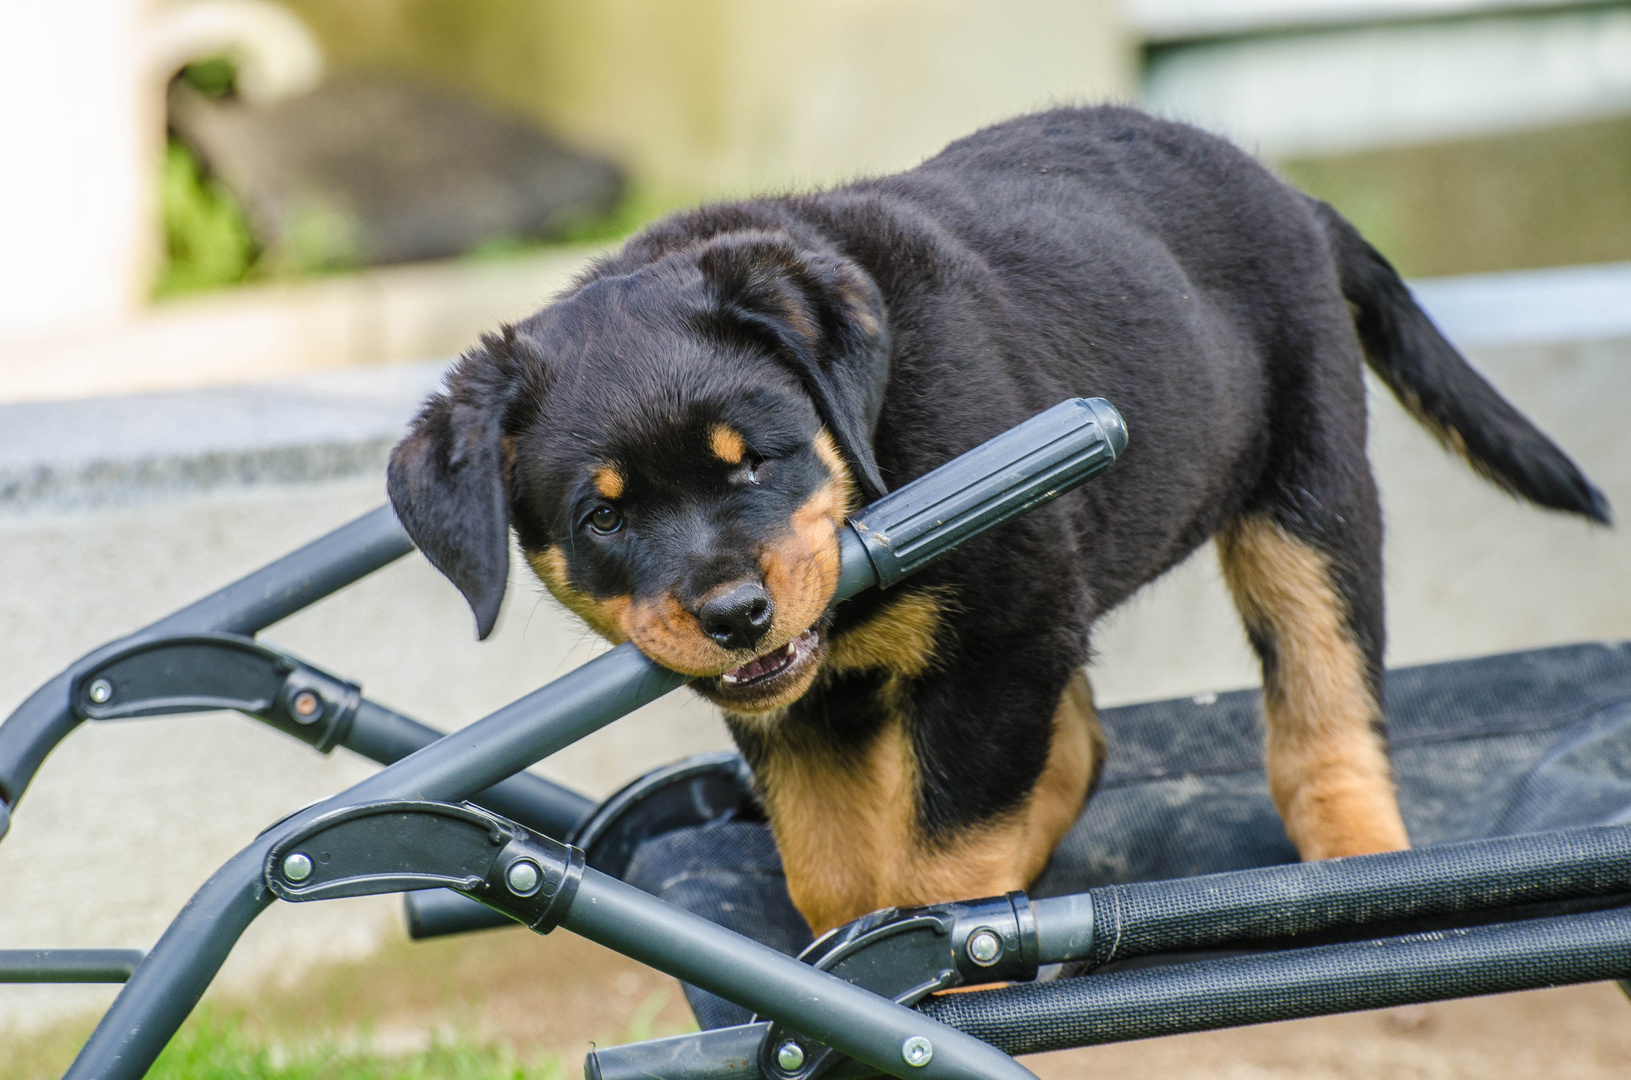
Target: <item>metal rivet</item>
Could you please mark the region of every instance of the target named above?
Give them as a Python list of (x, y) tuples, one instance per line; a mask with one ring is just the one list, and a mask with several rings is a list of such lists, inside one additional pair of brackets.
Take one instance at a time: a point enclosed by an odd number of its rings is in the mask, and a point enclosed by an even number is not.
[(88, 689), (88, 695), (91, 701), (96, 704), (106, 704), (113, 695), (113, 687), (107, 679), (97, 679), (91, 683)]
[(518, 895), (528, 894), (536, 888), (541, 878), (541, 872), (537, 864), (529, 860), (523, 859), (511, 864), (506, 873), (506, 882), (511, 891)]
[(929, 1039), (921, 1036), (913, 1036), (904, 1042), (902, 1048), (902, 1056), (907, 1064), (914, 1067), (921, 1067), (929, 1064), (933, 1056), (933, 1046)]
[(289, 881), (297, 883), (302, 882), (309, 878), (313, 871), (313, 863), (309, 856), (299, 851), (288, 855), (283, 861), (282, 870), (284, 877)]
[(982, 927), (969, 936), (967, 943), (967, 951), (970, 958), (977, 965), (988, 966), (996, 962), (1003, 950), (1001, 939), (994, 930)]
[(782, 1070), (789, 1073), (795, 1073), (804, 1066), (805, 1056), (803, 1048), (795, 1041), (790, 1040), (783, 1043), (777, 1050), (777, 1063)]
[(295, 715), (301, 719), (308, 719), (316, 715), (321, 705), (321, 701), (318, 695), (310, 690), (302, 690), (294, 696), (292, 704)]

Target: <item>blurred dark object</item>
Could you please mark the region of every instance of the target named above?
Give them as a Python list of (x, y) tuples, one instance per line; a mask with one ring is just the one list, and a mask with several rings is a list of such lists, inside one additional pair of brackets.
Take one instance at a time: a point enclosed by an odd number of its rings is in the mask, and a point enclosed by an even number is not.
[(577, 225), (610, 213), (622, 196), (624, 180), (616, 166), (575, 153), (527, 122), (428, 88), (394, 80), (353, 76), (334, 79), (308, 94), (266, 105), (253, 105), (231, 96), (207, 97), (183, 79), (172, 83), (169, 102), (170, 127), (243, 206), (269, 268), (292, 271), (402, 262), (454, 256), (505, 243), (558, 239)]
[(1554, 127), (1317, 158), (1282, 160), (1276, 165), (1298, 187), (1337, 206), (1408, 278), (1631, 260), (1631, 116)]

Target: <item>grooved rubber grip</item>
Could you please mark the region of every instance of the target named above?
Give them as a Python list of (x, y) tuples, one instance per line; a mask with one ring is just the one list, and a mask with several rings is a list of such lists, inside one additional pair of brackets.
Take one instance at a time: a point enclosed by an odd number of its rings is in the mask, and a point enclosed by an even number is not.
[(878, 500), (849, 523), (864, 545), (881, 588), (888, 588), (970, 539), (1071, 490), (1114, 463), (1127, 445), (1126, 425), (1117, 410), (1103, 398), (1073, 398), (1056, 405)]

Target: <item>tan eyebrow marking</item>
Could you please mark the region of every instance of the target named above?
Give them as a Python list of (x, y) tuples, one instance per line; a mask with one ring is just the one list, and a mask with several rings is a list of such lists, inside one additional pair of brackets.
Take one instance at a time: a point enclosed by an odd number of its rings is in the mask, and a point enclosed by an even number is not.
[(600, 465), (595, 468), (591, 475), (594, 486), (601, 495), (608, 499), (616, 499), (622, 495), (625, 485), (624, 476), (612, 465)]
[(709, 433), (710, 446), (714, 455), (726, 463), (734, 465), (742, 461), (748, 448), (742, 435), (730, 427), (722, 423), (713, 425)]

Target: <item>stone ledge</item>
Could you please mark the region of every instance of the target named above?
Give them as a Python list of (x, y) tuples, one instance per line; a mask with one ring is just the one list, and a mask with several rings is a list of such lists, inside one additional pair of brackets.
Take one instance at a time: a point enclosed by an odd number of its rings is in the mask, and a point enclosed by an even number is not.
[(263, 384), (67, 401), (0, 405), (0, 513), (89, 508), (246, 485), (315, 482), (383, 473), (386, 456), (425, 397), (439, 386), (446, 361), (335, 372)]
[[(96, 507), (259, 484), (297, 484), (382, 474), (387, 455), (424, 398), (439, 386), (447, 361), (359, 366), (272, 382), (77, 400), (0, 404), (0, 514)], [(1616, 357), (1631, 343), (1631, 263), (1437, 279), (1412, 283), (1417, 296), (1451, 338), (1478, 354), (1613, 343)]]

